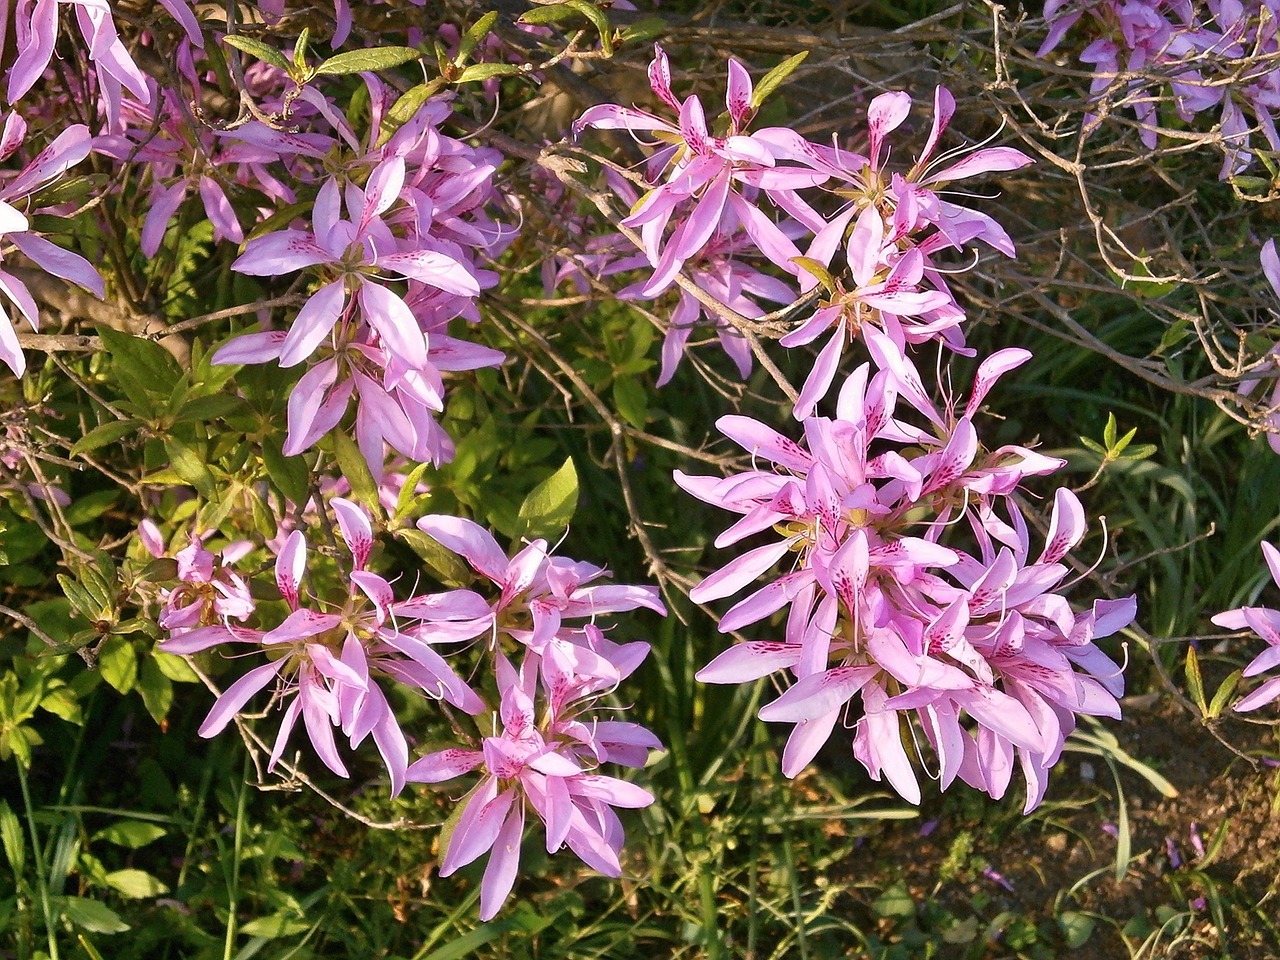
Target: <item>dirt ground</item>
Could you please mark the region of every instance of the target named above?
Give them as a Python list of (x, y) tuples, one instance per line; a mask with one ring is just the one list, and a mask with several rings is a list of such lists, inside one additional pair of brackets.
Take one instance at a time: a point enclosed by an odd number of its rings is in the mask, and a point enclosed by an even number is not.
[[(1146, 698), (1127, 704), (1125, 722), (1108, 725), (1125, 751), (1161, 774), (1179, 791), (1177, 797), (1165, 797), (1138, 773), (1119, 767), (1131, 838), (1131, 860), (1123, 882), (1114, 879), (1121, 820), (1115, 780), (1102, 757), (1065, 752), (1043, 807), (1031, 818), (989, 817), (977, 801), (927, 800), (920, 820), (887, 824), (868, 838), (866, 850), (886, 876), (903, 880), (914, 902), (938, 904), (956, 920), (989, 932), (994, 917), (1022, 917), (1034, 930), (1020, 945), (988, 933), (986, 950), (955, 946), (955, 957), (1064, 956), (1086, 960), (1134, 957), (1161, 958), (1233, 957), (1237, 960), (1276, 960), (1280, 951), (1280, 729), (1228, 717), (1218, 732), (1250, 760), (1232, 754), (1171, 700)], [(1092, 923), (1092, 933), (1077, 946), (1069, 947), (1058, 918)], [(894, 940), (892, 923), (880, 922), (888, 941)]]

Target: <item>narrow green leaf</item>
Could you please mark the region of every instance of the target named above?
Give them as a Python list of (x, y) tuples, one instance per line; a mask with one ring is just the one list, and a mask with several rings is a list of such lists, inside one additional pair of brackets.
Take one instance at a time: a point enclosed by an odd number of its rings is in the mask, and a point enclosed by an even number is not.
[(112, 636), (106, 639), (98, 649), (98, 668), (103, 678), (121, 694), (127, 694), (134, 688), (138, 677), (138, 666), (136, 653), (131, 642), (120, 637)]
[(1117, 422), (1114, 413), (1109, 412), (1107, 422), (1104, 428), (1103, 435), (1103, 444), (1108, 451), (1113, 450), (1116, 444)]
[(308, 48), (310, 31), (308, 27), (303, 27), (295, 43), (293, 54), (293, 62), (298, 68), (306, 68), (306, 56)]
[(191, 447), (174, 437), (165, 437), (164, 446), (172, 468), (183, 481), (195, 488), (200, 495), (209, 501), (216, 497), (216, 481), (206, 462), (205, 458), (198, 454)]
[(286, 59), (279, 51), (265, 43), (242, 35), (227, 35), (222, 38), (223, 42), (262, 61), (282, 69), (288, 73), (292, 73), (292, 67)]
[(412, 117), (428, 99), (444, 87), (445, 81), (439, 77), (430, 81), (418, 84), (401, 95), (383, 118), (379, 143), (385, 143), (397, 129)]
[(1206, 702), (1201, 671), (1196, 650), (1192, 645), (1187, 648), (1185, 672), (1188, 688), (1192, 698), (1203, 715), (1208, 715), (1208, 707)]
[(24, 871), (25, 857), (25, 846), (24, 837), (19, 820), (6, 801), (0, 798), (0, 843), (13, 870), (15, 877), (21, 877)]
[(454, 554), (423, 531), (411, 527), (396, 531), (395, 536), (407, 544), (423, 561), (431, 574), (443, 584), (450, 587), (464, 587), (474, 581), (474, 575), (469, 566)]
[(340, 471), (350, 485), (353, 496), (367, 507), (375, 518), (381, 517), (383, 513), (378, 495), (377, 484), (363, 455), (355, 441), (339, 428), (331, 433), (334, 452)]
[(458, 77), (455, 83), (477, 82), (500, 76), (511, 76), (520, 73), (519, 67), (513, 64), (491, 63), (481, 63), (467, 66)]
[(785, 60), (767, 73), (754, 88), (751, 104), (753, 110), (758, 109), (767, 97), (773, 93), (800, 65), (807, 57), (810, 51), (804, 51)]
[(119, 498), (119, 490), (99, 490), (77, 498), (70, 504), (64, 510), (67, 521), (73, 527), (81, 526), (96, 519), (112, 507)]
[(101, 620), (103, 612), (100, 605), (89, 591), (82, 586), (78, 581), (64, 574), (57, 574), (56, 577), (73, 611), (85, 619), (92, 621)]
[(308, 928), (309, 924), (295, 915), (285, 911), (281, 911), (270, 916), (257, 918), (245, 924), (240, 930), (243, 935), (271, 939), (300, 933)]
[(1118, 458), (1128, 446), (1137, 433), (1137, 428), (1132, 428), (1123, 436), (1119, 438), (1113, 446), (1112, 451), (1113, 455)]
[(811, 275), (820, 283), (829, 294), (834, 292), (836, 288), (836, 281), (828, 269), (819, 261), (815, 259), (802, 256), (791, 258), (791, 261)]
[(123, 438), (137, 433), (139, 428), (138, 422), (134, 420), (114, 420), (99, 425), (88, 432), (73, 444), (70, 453), (72, 457), (117, 442)]
[(175, 416), (176, 421), (189, 421), (207, 423), (215, 419), (248, 410), (244, 399), (227, 394), (196, 397), (186, 401), (179, 407)]
[(399, 520), (405, 517), (418, 495), (417, 489), (425, 472), (430, 467), (430, 463), (421, 463), (414, 467), (405, 478), (404, 482), (397, 497), (397, 501), (394, 509), (393, 518)]
[(579, 11), (567, 3), (552, 3), (538, 6), (526, 12), (519, 17), (517, 22), (523, 24), (540, 25), (560, 22), (569, 18), (579, 15)]
[(607, 58), (613, 55), (613, 46), (612, 37), (613, 29), (605, 12), (596, 5), (585, 0), (565, 0), (566, 4), (576, 10), (591, 21), (599, 33), (601, 39), (602, 51)]
[(1128, 448), (1119, 459), (1130, 461), (1135, 461), (1147, 459), (1156, 453), (1159, 448), (1153, 444), (1140, 444)]
[(453, 61), (455, 66), (460, 67), (468, 60), (476, 47), (491, 31), (498, 18), (497, 11), (491, 11), (483, 16), (467, 30), (460, 41), (458, 51)]
[(339, 54), (321, 63), (313, 72), (317, 75), (345, 75), (363, 72), (374, 72), (391, 69), (420, 58), (420, 52), (415, 48), (404, 46), (389, 46), (384, 47), (353, 50)]
[(1219, 716), (1234, 693), (1242, 676), (1242, 670), (1237, 669), (1225, 678), (1216, 691), (1207, 711), (1207, 717), (1214, 718)]
[(647, 17), (623, 29), (618, 38), (620, 43), (631, 44), (637, 44), (651, 41), (668, 30), (668, 24), (664, 19), (657, 17)]
[(515, 538), (551, 537), (561, 532), (571, 521), (578, 502), (578, 479), (572, 458), (568, 458), (556, 472), (536, 486), (525, 499), (519, 508)]
[(1131, 849), (1132, 839), (1126, 801), (1117, 770), (1110, 756), (1104, 755), (1104, 758), (1111, 770), (1115, 783), (1118, 812), (1117, 821), (1117, 848), (1114, 878), (1118, 884), (1125, 880), (1131, 857)]

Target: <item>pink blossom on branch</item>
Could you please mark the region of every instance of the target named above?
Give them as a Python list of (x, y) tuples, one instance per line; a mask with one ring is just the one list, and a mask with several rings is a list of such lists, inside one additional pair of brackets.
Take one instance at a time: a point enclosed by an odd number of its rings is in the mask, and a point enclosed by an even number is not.
[[(81, 256), (53, 243), (31, 230), (27, 213), (41, 212), (29, 209), (32, 195), (61, 176), (67, 169), (85, 159), (89, 152), (92, 138), (84, 124), (74, 124), (64, 130), (30, 162), (14, 175), (0, 174), (0, 238), (13, 245), (38, 267), (51, 274), (74, 283), (101, 298), (104, 294), (104, 281), (95, 268)], [(26, 285), (13, 274), (0, 269), (0, 290), (34, 329), (38, 328), (38, 308)], [(25, 371), (25, 360), (12, 322), (6, 312), (0, 312), (0, 359), (19, 377)], [(12, 111), (5, 118), (0, 139), (0, 161), (7, 159), (19, 149), (26, 135), (26, 123), (18, 113)]]
[[(698, 498), (742, 516), (715, 541), (720, 548), (768, 530), (783, 535), (732, 560), (690, 592), (691, 599), (704, 603), (753, 589), (721, 617), (720, 630), (737, 631), (787, 610), (783, 641), (747, 642), (722, 653), (698, 674), (706, 682), (741, 683), (786, 669), (796, 680), (780, 697), (760, 709), (761, 720), (794, 724), (783, 757), (783, 772), (793, 777), (811, 760), (842, 718), (850, 726), (855, 698), (861, 702), (852, 751), (874, 779), (886, 778), (903, 797), (918, 803), (920, 788), (900, 732), (902, 724), (916, 724), (935, 754), (944, 790), (956, 777), (997, 797), (1004, 794), (1016, 758), (1028, 784), (1027, 810), (1043, 798), (1046, 776), (1078, 714), (1118, 716), (1119, 670), (1092, 642), (1125, 626), (1135, 614), (1132, 598), (1077, 613), (1055, 589), (1069, 571), (1059, 561), (1085, 534), (1084, 511), (1070, 491), (1058, 490), (1048, 544), (1033, 562), (1025, 518), (1010, 496), (1027, 476), (1051, 471), (1061, 464), (1022, 448), (983, 449), (971, 418), (998, 376), (1026, 358), (1023, 350), (982, 363), (973, 395), (961, 411), (951, 399), (940, 410), (927, 396), (913, 368), (889, 337), (879, 334), (881, 371), (873, 376), (864, 364), (841, 387), (836, 418), (806, 417), (803, 444), (745, 417), (722, 417), (720, 429), (758, 460), (772, 464), (722, 479), (676, 475), (677, 483)], [(962, 519), (973, 532), (977, 553), (939, 542)], [(926, 427), (915, 426), (901, 412), (904, 401), (925, 418)], [(762, 587), (754, 584), (781, 563), (782, 571)]]

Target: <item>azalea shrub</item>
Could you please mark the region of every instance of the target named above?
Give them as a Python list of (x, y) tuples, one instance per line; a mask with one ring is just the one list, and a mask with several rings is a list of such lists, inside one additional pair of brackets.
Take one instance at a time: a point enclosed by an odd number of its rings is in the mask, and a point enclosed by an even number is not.
[[(1277, 666), (1275, 611), (1252, 604), (1259, 577), (1225, 588), (1222, 606), (1144, 618), (1146, 547), (1094, 506), (1160, 451), (1108, 417), (1099, 435), (1054, 409), (1027, 331), (1050, 332), (1080, 358), (1222, 413), (1246, 450), (1280, 449), (1274, 311), (1280, 263), (1254, 219), (1277, 188), (1275, 10), (1257, 4), (1047, 3), (1043, 18), (1009, 23), (998, 10), (960, 12), (967, 53), (912, 40), (947, 70), (873, 79), (833, 58), (750, 45), (722, 62), (684, 44), (689, 13), (580, 0), (490, 11), (481, 4), (119, 4), (27, 0), (9, 11), (0, 178), (1, 288), (0, 617), (5, 633), (0, 755), (21, 782), (23, 811), (36, 830), (29, 778), (61, 763), (47, 731), (86, 723), (109, 695), (196, 752), (204, 740), (236, 741), (254, 786), (306, 788), (358, 830), (421, 828), (405, 798), (429, 794), (440, 815), (435, 872), (474, 892), (480, 921), (501, 916), (535, 841), (607, 877), (643, 877), (643, 857), (626, 844), (640, 808), (658, 834), (692, 783), (689, 738), (719, 708), (787, 727), (772, 762), (777, 791), (834, 751), (913, 805), (960, 782), (999, 801), (1020, 773), (1018, 809), (1036, 810), (1080, 718), (1121, 720), (1127, 663), (1144, 648), (1159, 683), (1207, 621), (1270, 644), (1207, 701), (1193, 646), (1183, 677), (1202, 717), (1262, 710), (1277, 698), (1276, 678), (1237, 693), (1236, 684)], [(28, 884), (11, 901), (38, 910), (52, 956), (65, 933), (109, 935), (127, 926), (101, 898), (159, 893), (161, 878), (85, 860), (78, 895)], [(1089, 314), (1110, 297), (1147, 324), (1131, 342), (1113, 342)], [(6, 852), (22, 863), (18, 816), (1, 800)], [(1209, 169), (1223, 181), (1206, 202), (1187, 186)], [(1156, 173), (1140, 192), (1114, 186), (1137, 168)], [(741, 733), (707, 749), (730, 765)], [(228, 951), (238, 928), (235, 902), (224, 907)], [(385, 816), (353, 809), (374, 790)]]

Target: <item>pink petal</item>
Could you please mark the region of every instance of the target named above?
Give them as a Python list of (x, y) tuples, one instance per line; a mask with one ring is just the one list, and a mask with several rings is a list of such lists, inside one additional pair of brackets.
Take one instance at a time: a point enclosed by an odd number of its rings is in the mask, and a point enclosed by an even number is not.
[(309, 298), (295, 318), (282, 345), (279, 361), (282, 368), (294, 366), (309, 358), (329, 334), (342, 314), (345, 306), (345, 279), (340, 279), (324, 286)]
[(282, 659), (252, 669), (225, 690), (217, 700), (198, 730), (200, 736), (206, 738), (212, 737), (219, 733), (253, 696), (267, 686), (280, 671), (286, 661)]

